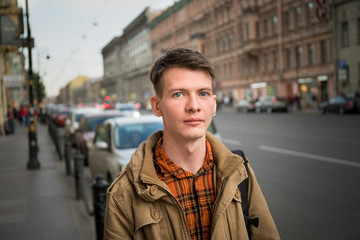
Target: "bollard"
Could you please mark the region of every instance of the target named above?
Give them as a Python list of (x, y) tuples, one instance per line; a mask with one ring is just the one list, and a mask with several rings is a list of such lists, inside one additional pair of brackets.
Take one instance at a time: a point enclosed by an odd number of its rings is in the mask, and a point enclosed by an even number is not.
[(105, 181), (103, 176), (100, 174), (96, 176), (96, 180), (94, 184), (92, 186), (93, 194), (94, 216), (96, 231), (97, 240), (103, 240), (104, 222), (105, 215), (106, 201), (107, 193), (107, 189), (109, 186), (109, 182)]
[(65, 165), (66, 171), (66, 175), (69, 176), (71, 175), (71, 167), (72, 151), (71, 142), (69, 140), (65, 140), (64, 142), (65, 144), (64, 149)]
[(56, 125), (54, 123), (54, 137), (56, 149), (60, 160), (62, 160), (62, 153), (61, 149), (60, 138), (58, 130)]
[(83, 187), (83, 182), (82, 184), (83, 178), (83, 171), (84, 161), (84, 157), (80, 152), (78, 149), (74, 158), (74, 175), (75, 183), (76, 199), (78, 200), (82, 198), (83, 198), (83, 192), (84, 194)]

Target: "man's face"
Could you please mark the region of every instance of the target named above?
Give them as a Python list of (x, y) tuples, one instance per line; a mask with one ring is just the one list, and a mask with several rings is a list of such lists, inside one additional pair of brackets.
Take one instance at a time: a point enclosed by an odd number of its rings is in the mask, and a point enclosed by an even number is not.
[(151, 99), (152, 106), (155, 116), (163, 116), (164, 126), (164, 134), (173, 138), (181, 140), (195, 140), (201, 138), (203, 138), (208, 127), (211, 122), (213, 113), (216, 109), (216, 97), (212, 92), (212, 83), (210, 75), (206, 71), (196, 70), (194, 71), (182, 68), (172, 68), (165, 71), (162, 80), (163, 94), (162, 98), (156, 96)]

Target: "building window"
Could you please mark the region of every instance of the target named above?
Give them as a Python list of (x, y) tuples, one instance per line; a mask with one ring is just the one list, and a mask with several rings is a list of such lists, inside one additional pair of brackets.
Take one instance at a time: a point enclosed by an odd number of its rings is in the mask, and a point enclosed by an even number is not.
[(302, 65), (302, 48), (299, 46), (297, 46), (296, 49), (296, 66), (299, 67)]
[(268, 67), (269, 61), (268, 54), (265, 54), (264, 59), (264, 68), (265, 72), (268, 72)]
[(291, 53), (290, 49), (286, 49), (285, 53), (286, 55), (286, 67), (289, 68), (291, 67)]
[(295, 26), (300, 26), (302, 22), (302, 16), (301, 7), (299, 6), (298, 5), (295, 9)]
[(357, 39), (358, 37), (357, 41), (358, 39), (358, 44), (360, 44), (360, 18), (358, 18), (357, 27)]
[(268, 22), (266, 18), (263, 22), (264, 24), (264, 36), (268, 36)]
[(277, 70), (278, 56), (277, 51), (274, 51), (273, 54), (273, 66), (274, 70)]
[(233, 49), (234, 45), (233, 44), (233, 35), (231, 32), (228, 36), (229, 46), (230, 49)]
[(246, 41), (250, 40), (249, 39), (249, 24), (247, 21), (245, 24), (245, 28), (246, 34), (245, 32)]
[(349, 31), (348, 22), (344, 22), (343, 21), (341, 30), (342, 36), (342, 46), (344, 47), (349, 46)]
[(238, 33), (239, 43), (242, 44), (244, 39), (243, 38), (243, 29), (241, 25), (240, 25)]
[(308, 12), (309, 22), (313, 22), (315, 18), (314, 5), (312, 2), (308, 2), (307, 6), (308, 10)]
[(289, 13), (290, 12), (286, 11), (283, 13), (284, 17), (283, 15), (284, 19), (283, 21), (284, 23), (284, 28), (285, 30), (289, 29)]
[(259, 23), (257, 20), (255, 24), (256, 30), (256, 37), (257, 39), (260, 38), (260, 30)]
[(315, 44), (312, 43), (308, 44), (308, 63), (309, 65), (313, 65), (314, 61), (314, 45)]
[(323, 40), (320, 42), (321, 52), (321, 63), (326, 63), (327, 61), (327, 44), (325, 40)]
[(278, 19), (276, 15), (272, 17), (273, 22), (272, 20), (273, 24), (273, 33), (276, 33), (277, 32), (278, 24)]

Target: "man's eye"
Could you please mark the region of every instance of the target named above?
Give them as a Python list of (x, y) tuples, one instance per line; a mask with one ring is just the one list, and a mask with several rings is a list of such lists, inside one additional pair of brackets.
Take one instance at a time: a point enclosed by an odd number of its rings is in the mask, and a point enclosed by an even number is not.
[(200, 96), (208, 96), (210, 94), (207, 92), (202, 92), (201, 91)]
[(176, 97), (181, 97), (183, 94), (180, 92), (175, 93), (173, 96)]

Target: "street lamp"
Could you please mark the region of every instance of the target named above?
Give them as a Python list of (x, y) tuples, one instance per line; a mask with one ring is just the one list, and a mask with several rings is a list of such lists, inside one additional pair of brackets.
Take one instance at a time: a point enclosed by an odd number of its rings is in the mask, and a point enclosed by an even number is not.
[(29, 60), (28, 73), (28, 78), (29, 100), (29, 111), (28, 111), (30, 123), (28, 128), (29, 150), (29, 159), (27, 165), (27, 169), (40, 169), (40, 164), (38, 160), (37, 154), (38, 150), (37, 138), (36, 129), (36, 124), (34, 114), (34, 93), (33, 89), (34, 85), (33, 79), (32, 62), (32, 56), (31, 52), (32, 50), (33, 44), (31, 44), (33, 40), (31, 37), (31, 32), (30, 28), (29, 19), (28, 0), (26, 0), (26, 10), (27, 32), (27, 38), (28, 56)]

